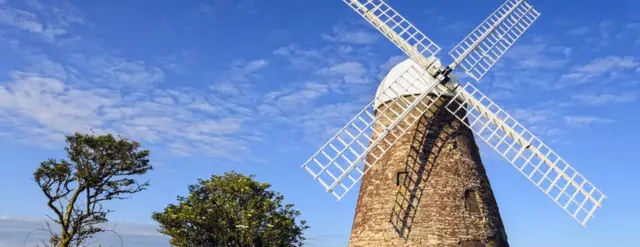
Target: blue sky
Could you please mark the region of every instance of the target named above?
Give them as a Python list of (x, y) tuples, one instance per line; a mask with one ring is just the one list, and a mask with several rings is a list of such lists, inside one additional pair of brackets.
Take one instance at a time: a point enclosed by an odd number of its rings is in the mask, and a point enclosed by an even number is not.
[[(40, 161), (50, 157), (63, 158), (63, 136), (78, 130), (124, 134), (151, 149), (155, 170), (148, 175), (152, 187), (130, 200), (109, 204), (116, 212), (111, 217), (127, 246), (167, 246), (166, 239), (156, 233), (150, 215), (171, 203), (198, 179), (232, 170), (256, 175), (259, 180), (270, 183), (301, 211), (312, 228), (306, 233), (311, 246), (347, 246), (357, 195), (354, 191), (338, 203), (299, 166), (346, 121), (372, 99), (378, 83), (389, 67), (405, 58), (400, 51), (351, 11), (342, 1), (298, 0), (262, 1), (237, 0), (181, 1), (76, 1), (0, 0), (0, 221), (0, 246), (20, 246), (25, 235), (40, 224), (47, 211), (42, 195), (30, 178)], [(637, 128), (640, 85), (640, 2), (619, 0), (601, 1), (568, 1), (529, 0), (543, 15), (513, 48), (477, 86), (558, 152), (609, 197), (585, 230), (510, 166), (483, 144), (481, 150), (512, 246), (626, 246), (632, 242), (640, 217), (636, 212), (638, 200), (635, 182), (640, 171), (635, 148), (640, 135)], [(500, 4), (501, 0), (474, 1), (470, 0), (444, 1), (391, 0), (387, 1), (444, 49), (439, 55), (448, 64), (447, 52)], [(104, 234), (98, 240), (113, 244), (113, 236)]]

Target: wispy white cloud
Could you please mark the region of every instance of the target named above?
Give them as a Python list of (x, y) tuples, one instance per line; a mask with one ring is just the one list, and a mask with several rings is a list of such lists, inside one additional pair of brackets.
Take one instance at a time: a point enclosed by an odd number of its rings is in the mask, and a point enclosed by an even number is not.
[(609, 20), (603, 20), (597, 25), (592, 27), (593, 30), (583, 36), (584, 44), (588, 45), (588, 50), (595, 52), (609, 52), (617, 47), (624, 46), (628, 46), (629, 42), (633, 43), (638, 36), (636, 35), (638, 30), (636, 23), (624, 23), (619, 21)]
[(383, 79), (386, 75), (393, 67), (408, 58), (404, 55), (396, 55), (398, 56), (393, 56), (387, 59), (387, 61), (383, 63), (379, 66), (379, 71), (380, 69), (377, 80), (378, 79)]
[(590, 24), (579, 23), (581, 24), (572, 23), (573, 26), (566, 26), (566, 34), (578, 40), (580, 45), (579, 49), (585, 51), (598, 53), (605, 52), (609, 53), (618, 47), (624, 46), (628, 46), (630, 41), (632, 44), (638, 36), (636, 35), (638, 27), (637, 22), (624, 22), (614, 19), (607, 19), (599, 20), (590, 20)]
[(202, 14), (208, 16), (210, 16), (214, 14), (214, 10), (213, 7), (207, 4), (200, 4), (196, 6), (195, 9), (198, 14)]
[(24, 68), (25, 71), (31, 73), (42, 75), (56, 79), (65, 80), (73, 76), (73, 73), (77, 73), (71, 69), (66, 67), (62, 64), (51, 60), (44, 54), (27, 54), (23, 57), (28, 63), (27, 67)]
[(297, 70), (306, 70), (313, 69), (321, 65), (323, 58), (321, 50), (317, 49), (308, 49), (300, 48), (298, 45), (292, 44), (280, 47), (274, 50), (273, 54), (277, 56), (288, 60), (290, 66)]
[[(157, 225), (148, 223), (120, 222), (111, 222), (105, 227), (115, 232), (106, 232), (97, 234), (91, 239), (92, 245), (113, 246), (121, 246), (121, 239), (123, 246), (150, 247), (169, 247), (169, 236), (161, 235), (157, 230)], [(40, 240), (47, 240), (50, 235), (46, 230), (37, 230), (40, 229), (46, 229), (45, 218), (18, 218), (14, 217), (0, 216), (0, 247), (12, 247), (23, 246), (24, 242), (28, 246), (34, 246), (41, 244)], [(305, 245), (312, 246), (335, 246), (340, 245), (349, 238), (340, 234), (305, 233)]]
[(306, 80), (309, 80), (309, 75), (313, 74), (314, 81), (322, 82), (331, 85), (332, 90), (348, 93), (362, 89), (362, 85), (375, 81), (380, 68), (378, 63), (372, 62), (375, 58), (366, 45), (350, 44), (335, 44), (331, 43), (320, 48), (312, 47), (307, 47), (303, 48), (298, 45), (293, 44), (281, 47), (274, 51), (274, 55), (279, 58), (284, 58), (287, 62), (285, 67), (290, 66), (296, 73), (305, 74)]
[[(120, 239), (118, 235), (122, 238), (125, 246), (139, 246), (143, 247), (170, 246), (168, 237), (164, 236), (157, 232), (157, 227), (152, 224), (144, 224), (124, 222), (114, 222), (106, 227), (109, 229), (113, 229), (117, 234), (110, 232), (101, 233), (96, 235), (92, 241), (103, 246), (120, 246)], [(40, 239), (46, 240), (50, 237), (48, 232), (44, 231), (34, 231), (34, 230), (46, 228), (45, 219), (31, 218), (22, 218), (0, 217), (0, 246), (7, 247), (23, 246), (23, 242), (26, 242), (26, 246), (34, 246), (37, 244), (41, 244)]]
[(519, 44), (511, 49), (504, 56), (514, 64), (516, 69), (558, 69), (563, 67), (568, 63), (572, 50), (570, 47), (554, 46), (544, 43), (533, 43), (531, 44)]
[(67, 31), (61, 28), (53, 26), (47, 26), (38, 19), (36, 14), (23, 10), (17, 9), (7, 6), (0, 6), (0, 24), (11, 26), (15, 28), (35, 34), (40, 35), (48, 41), (55, 41), (56, 37), (60, 35), (65, 34)]
[(298, 108), (302, 108), (312, 101), (330, 92), (330, 84), (325, 84), (313, 82), (308, 82), (300, 86), (292, 89), (287, 92), (272, 92), (268, 93), (265, 97), (265, 102), (269, 103), (271, 102), (280, 109), (284, 111)]
[(305, 238), (306, 238), (304, 242), (305, 246), (314, 247), (340, 246), (347, 246), (348, 244), (349, 235), (344, 233), (319, 233), (311, 234), (305, 233)]
[(456, 33), (459, 32), (470, 32), (472, 29), (472, 25), (468, 22), (463, 20), (459, 20), (443, 25), (444, 30), (445, 29), (449, 31), (448, 32)]
[(604, 118), (593, 116), (566, 116), (564, 118), (567, 125), (577, 127), (582, 127), (594, 124), (607, 124), (614, 123), (615, 121), (611, 119)]
[(582, 27), (578, 27), (567, 30), (566, 33), (572, 35), (580, 35), (588, 33), (591, 29), (589, 26), (580, 26)]
[(264, 59), (258, 59), (249, 61), (241, 60), (237, 60), (232, 63), (229, 70), (224, 72), (220, 79), (221, 81), (226, 82), (246, 82), (253, 78), (260, 76), (256, 72), (261, 69), (267, 66), (268, 62)]
[(217, 16), (221, 10), (228, 12), (231, 11), (239, 11), (247, 13), (255, 13), (257, 9), (256, 3), (254, 1), (246, 0), (215, 0), (211, 1), (204, 1), (200, 3), (191, 7), (194, 14), (198, 16), (213, 17)]
[[(256, 131), (242, 127), (253, 120), (253, 110), (226, 100), (223, 96), (187, 88), (156, 89), (152, 88), (141, 88), (134, 90), (126, 90), (90, 83), (78, 83), (72, 78), (67, 78), (33, 70), (33, 72), (13, 71), (9, 81), (0, 84), (0, 115), (9, 116), (0, 121), (1, 126), (14, 129), (14, 137), (22, 136), (29, 140), (44, 139), (48, 142), (38, 141), (39, 145), (56, 144), (63, 140), (64, 135), (79, 131), (87, 131), (91, 129), (99, 133), (119, 133), (134, 139), (169, 149), (183, 145), (174, 151), (179, 154), (194, 153), (204, 153), (217, 157), (234, 158), (238, 152), (247, 151), (249, 142), (261, 139)], [(231, 77), (226, 80), (248, 80), (244, 72), (256, 71), (266, 64), (260, 59), (243, 63), (235, 63), (233, 68), (241, 68), (233, 73), (225, 73)], [(117, 71), (118, 75), (112, 78), (120, 81), (127, 80), (135, 82), (142, 80), (151, 81), (150, 77), (139, 77), (146, 71), (139, 69), (141, 64), (136, 64), (133, 69)], [(40, 56), (39, 64), (58, 64)], [(67, 71), (63, 66), (60, 71)]]
[(336, 133), (358, 112), (361, 110), (364, 105), (351, 102), (345, 103), (325, 104), (313, 109), (307, 114), (292, 117), (293, 122), (297, 123), (299, 127), (298, 129), (304, 134), (303, 136), (309, 141), (315, 143), (326, 141)]
[(25, 0), (25, 3), (31, 7), (37, 10), (41, 10), (45, 9), (45, 6), (38, 0)]
[[(278, 58), (285, 58), (285, 66), (275, 65), (274, 66), (293, 68), (292, 78), (299, 76), (300, 79), (291, 79), (295, 83), (287, 83), (284, 88), (277, 89), (265, 94), (263, 104), (259, 107), (261, 114), (265, 114), (283, 125), (290, 126), (289, 132), (298, 134), (304, 140), (316, 143), (324, 141), (340, 128), (373, 98), (377, 83), (383, 75), (383, 70), (389, 70), (400, 58), (395, 58), (382, 60), (371, 50), (371, 46), (380, 35), (366, 31), (362, 31), (358, 25), (348, 25), (342, 24), (334, 26), (331, 36), (325, 33), (321, 35), (327, 42), (319, 47), (298, 45), (289, 45), (278, 48), (273, 53)], [(354, 35), (348, 34), (346, 30), (352, 31)]]
[(176, 73), (187, 73), (191, 67), (195, 65), (194, 56), (194, 52), (190, 50), (183, 51), (177, 52), (161, 56), (156, 59), (159, 64), (166, 70)]
[(115, 64), (111, 67), (105, 68), (103, 70), (105, 74), (121, 82), (132, 85), (147, 85), (152, 83), (159, 82), (164, 80), (164, 73), (160, 69), (153, 67), (148, 67), (144, 62), (140, 61), (121, 61)]
[(513, 110), (513, 116), (524, 124), (538, 124), (548, 122), (558, 113), (550, 109), (540, 109), (526, 108), (528, 109), (522, 108), (518, 108)]
[(358, 62), (345, 62), (336, 64), (326, 68), (321, 69), (318, 73), (322, 75), (331, 76), (338, 76), (346, 83), (367, 83), (371, 82), (369, 76), (366, 76), (367, 70), (362, 63)]
[(371, 78), (375, 77), (379, 64), (373, 63), (374, 56), (366, 46), (360, 45), (338, 44), (330, 44), (319, 48), (315, 47), (301, 47), (295, 44), (291, 44), (277, 49), (272, 53), (278, 58), (284, 58), (287, 62), (285, 68), (289, 67), (300, 73), (315, 73), (315, 75), (321, 76), (323, 80), (341, 80), (342, 82), (357, 83), (361, 83), (368, 82)]
[(616, 41), (616, 36), (621, 33), (617, 32), (614, 28), (618, 26), (611, 20), (601, 20), (597, 25), (593, 27), (593, 31), (589, 32), (584, 39), (585, 43), (589, 45), (591, 48), (590, 50), (597, 52), (610, 48)]
[(629, 92), (617, 94), (595, 94), (591, 93), (587, 94), (583, 94), (573, 95), (573, 99), (578, 101), (584, 104), (591, 105), (601, 105), (613, 103), (628, 103), (636, 101), (638, 97), (637, 93)]
[(358, 62), (346, 62), (338, 64), (337, 64), (325, 69), (320, 71), (320, 73), (335, 74), (356, 74), (360, 75), (364, 72), (364, 68), (362, 64)]
[(54, 42), (61, 36), (66, 35), (70, 35), (70, 29), (72, 24), (85, 24), (84, 20), (75, 8), (63, 1), (57, 1), (56, 4), (61, 5), (54, 8), (46, 5), (36, 0), (30, 0), (25, 3), (34, 11), (16, 8), (6, 4), (0, 5), (0, 25), (10, 26), (16, 30), (26, 32), (36, 35), (44, 40), (48, 42)]
[(273, 53), (277, 57), (282, 58), (296, 70), (290, 75), (300, 75), (300, 79), (293, 79), (297, 76), (290, 77), (291, 83), (287, 83), (282, 87), (263, 94), (263, 103), (258, 107), (261, 114), (267, 116), (281, 126), (288, 126), (287, 133), (295, 134), (305, 140), (315, 144), (328, 138), (351, 118), (372, 96), (360, 93), (364, 90), (374, 91), (376, 86), (365, 82), (373, 82), (379, 64), (370, 63), (368, 51), (360, 49), (363, 45), (354, 45), (332, 44), (321, 48), (307, 47), (302, 47), (298, 45), (290, 45), (279, 48)]
[(557, 43), (553, 43), (548, 39), (540, 37), (529, 43), (519, 44), (511, 48), (495, 66), (489, 74), (483, 80), (491, 84), (491, 88), (487, 93), (500, 98), (507, 99), (514, 95), (517, 91), (528, 88), (545, 89), (553, 88), (554, 83), (557, 79), (557, 73), (565, 68), (571, 59), (573, 52), (571, 48)]
[(543, 104), (539, 104), (526, 108), (519, 108), (507, 109), (506, 111), (510, 113), (514, 119), (515, 119), (526, 128), (543, 140), (550, 143), (560, 142), (564, 142), (562, 137), (566, 134), (564, 130), (558, 127), (558, 124), (562, 124), (562, 117), (563, 113), (562, 110), (555, 106), (556, 104), (547, 105)]
[(254, 60), (237, 60), (232, 62), (229, 68), (220, 73), (208, 87), (215, 92), (225, 95), (228, 99), (228, 103), (237, 103), (241, 101), (254, 100), (259, 96), (257, 92), (255, 92), (256, 88), (254, 81), (262, 77), (259, 71), (265, 68), (268, 64), (267, 60), (263, 59), (258, 59)]
[(128, 59), (121, 57), (115, 56), (106, 51), (101, 50), (97, 50), (90, 53), (77, 53), (70, 56), (73, 66), (80, 69), (88, 72), (88, 75), (95, 76), (92, 80), (107, 85), (119, 87), (122, 86), (132, 86), (136, 87), (149, 85), (164, 81), (165, 77), (164, 72), (157, 67), (150, 65), (143, 61)]
[(381, 36), (380, 34), (375, 32), (367, 27), (366, 30), (364, 26), (356, 25), (339, 24), (334, 26), (331, 34), (323, 33), (321, 37), (326, 40), (334, 42), (338, 42), (350, 44), (363, 45), (369, 45), (375, 43)]
[(561, 87), (571, 85), (582, 84), (607, 75), (607, 81), (614, 79), (619, 75), (627, 71), (635, 71), (640, 65), (640, 61), (637, 57), (629, 56), (620, 57), (616, 56), (609, 56), (595, 59), (588, 63), (574, 67), (569, 71), (571, 72), (561, 75), (559, 83), (557, 85)]

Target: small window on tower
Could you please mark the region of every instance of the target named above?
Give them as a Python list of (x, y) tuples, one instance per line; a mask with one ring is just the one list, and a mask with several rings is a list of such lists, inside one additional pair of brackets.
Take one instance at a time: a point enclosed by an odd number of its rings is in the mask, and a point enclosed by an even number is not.
[(480, 210), (477, 198), (477, 193), (475, 190), (471, 189), (466, 189), (465, 192), (464, 196), (465, 206), (468, 212), (469, 212), (473, 215), (479, 216), (480, 214)]
[(398, 170), (396, 173), (396, 186), (399, 186), (404, 184), (407, 177), (408, 172), (403, 169), (402, 170)]
[(485, 244), (482, 243), (477, 241), (465, 241), (460, 244), (460, 247), (486, 247)]

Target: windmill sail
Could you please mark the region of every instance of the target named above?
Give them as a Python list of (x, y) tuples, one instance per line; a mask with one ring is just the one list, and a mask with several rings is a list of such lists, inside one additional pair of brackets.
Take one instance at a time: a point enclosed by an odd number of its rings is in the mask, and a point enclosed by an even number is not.
[[(360, 180), (369, 167), (374, 165), (383, 154), (431, 107), (444, 92), (441, 87), (435, 88), (440, 84), (426, 81), (426, 78), (431, 78), (427, 71), (417, 66), (412, 66), (393, 82), (372, 101), (305, 163), (303, 167), (318, 181), (339, 200)], [(424, 93), (416, 95), (415, 92), (431, 92), (429, 97)], [(379, 107), (379, 103), (384, 103), (384, 107)], [(414, 95), (414, 97), (402, 97), (408, 95)]]
[(466, 73), (477, 81), (481, 79), (496, 62), (514, 43), (537, 19), (541, 14), (524, 0), (508, 0), (502, 5), (457, 45), (452, 50), (449, 54), (454, 60), (454, 65), (460, 65)]
[[(451, 103), (444, 108), (459, 119), (477, 135), (505, 158), (532, 182), (583, 226), (592, 218), (596, 209), (600, 207), (605, 195), (535, 136), (470, 84), (460, 87), (455, 80), (446, 86), (442, 84), (451, 71), (459, 66), (471, 77), (477, 81), (481, 79), (538, 18), (541, 14), (524, 0), (508, 0), (495, 11), (448, 53), (455, 61), (447, 68), (442, 68), (434, 56), (441, 49), (413, 25), (382, 0), (342, 0), (403, 51), (417, 65), (406, 71), (389, 87), (382, 87), (383, 91), (345, 126), (302, 166), (330, 192), (340, 200), (402, 135), (433, 105), (445, 94), (449, 97), (454, 93), (453, 99), (462, 103), (457, 109), (453, 110)], [(383, 107), (379, 106), (380, 101), (384, 101)]]
[[(444, 92), (435, 89), (439, 82), (428, 83), (425, 78), (433, 78), (439, 68), (432, 67), (435, 61), (434, 55), (441, 50), (435, 43), (382, 0), (342, 0), (383, 34), (413, 60), (419, 67), (412, 67), (368, 105), (358, 114), (302, 166), (330, 192), (340, 200), (362, 177), (366, 171), (366, 167), (373, 165), (399, 137), (403, 135), (411, 124), (420, 118), (422, 114), (414, 115), (410, 113), (415, 109), (427, 109)], [(380, 97), (390, 100), (386, 105), (395, 107), (386, 107), (382, 109), (376, 109), (376, 103)], [(397, 97), (416, 91), (420, 93), (415, 97)], [(374, 126), (384, 126), (383, 131), (377, 131)], [(367, 155), (373, 151), (372, 159), (366, 160)], [(427, 95), (436, 95), (435, 99), (428, 98)], [(401, 109), (399, 113), (394, 108)], [(401, 123), (409, 123), (403, 125), (397, 126)]]
[[(433, 56), (441, 49), (412, 24), (382, 0), (342, 0), (376, 28), (412, 59), (420, 68), (414, 68), (421, 75), (409, 82), (397, 82), (400, 87), (389, 87), (385, 93), (397, 95), (405, 95), (401, 90), (407, 90), (411, 87), (425, 87), (420, 83), (426, 83), (425, 78), (439, 77), (436, 82), (421, 90), (419, 96), (411, 98), (399, 97), (387, 97), (393, 99), (390, 105), (396, 104), (401, 106), (402, 112), (388, 111), (378, 115), (374, 114), (376, 98), (368, 105), (303, 165), (326, 189), (339, 199), (343, 197), (362, 177), (366, 171), (366, 167), (374, 164), (398, 138), (405, 133), (406, 129), (396, 127), (400, 123), (413, 123), (422, 116), (408, 114), (421, 104), (433, 104), (437, 99), (430, 100), (426, 95), (435, 95), (439, 96), (448, 91), (443, 85), (438, 86), (443, 78), (437, 74), (440, 66), (433, 66), (436, 60)], [(487, 29), (481, 29), (485, 32), (480, 36), (463, 40), (463, 43), (472, 42), (463, 53), (458, 56), (456, 60), (467, 61), (465, 57), (473, 55), (483, 48), (483, 44), (492, 37), (494, 29), (510, 17), (517, 16), (520, 6), (532, 7), (522, 1), (509, 0), (491, 16), (502, 13), (497, 21), (490, 22), (494, 27)], [(391, 122), (382, 132), (377, 133), (373, 127), (377, 124), (382, 124), (381, 117)], [(374, 150), (371, 161), (364, 159)], [(500, 12), (505, 6), (509, 7), (506, 13)], [(508, 40), (509, 46), (516, 40)], [(509, 47), (498, 51), (504, 53)], [(420, 108), (423, 113), (429, 108)], [(518, 38), (525, 30), (516, 34)], [(386, 137), (390, 132), (392, 137)], [(407, 70), (406, 75), (412, 74)], [(364, 124), (358, 127), (357, 123)]]
[(558, 205), (582, 225), (586, 226), (587, 222), (593, 215), (596, 210), (606, 196), (545, 144), (471, 84), (467, 83), (465, 86), (456, 88), (456, 98), (462, 100), (459, 108), (453, 110), (446, 108), (460, 120), (467, 118), (468, 122), (462, 121), (478, 136), (502, 156), (547, 195)]
[(342, 0), (365, 19), (397, 46), (417, 64), (421, 66), (425, 69), (429, 69), (433, 60), (428, 59), (441, 50), (436, 44), (402, 16), (382, 0)]

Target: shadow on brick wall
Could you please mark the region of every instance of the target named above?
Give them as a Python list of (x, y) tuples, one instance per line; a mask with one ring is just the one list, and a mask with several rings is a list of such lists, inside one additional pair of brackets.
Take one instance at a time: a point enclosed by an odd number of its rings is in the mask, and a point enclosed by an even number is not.
[[(431, 173), (436, 166), (436, 162), (446, 143), (458, 135), (459, 131), (450, 127), (456, 118), (444, 108), (447, 104), (449, 100), (442, 100), (438, 107), (434, 107), (422, 116), (416, 125), (416, 130), (412, 140), (410, 151), (406, 159), (404, 171), (399, 172), (397, 177), (398, 189), (392, 209), (390, 220), (397, 234), (403, 239), (408, 240), (411, 232), (413, 222), (424, 192), (425, 185), (428, 183)], [(434, 118), (437, 121), (429, 121)]]

